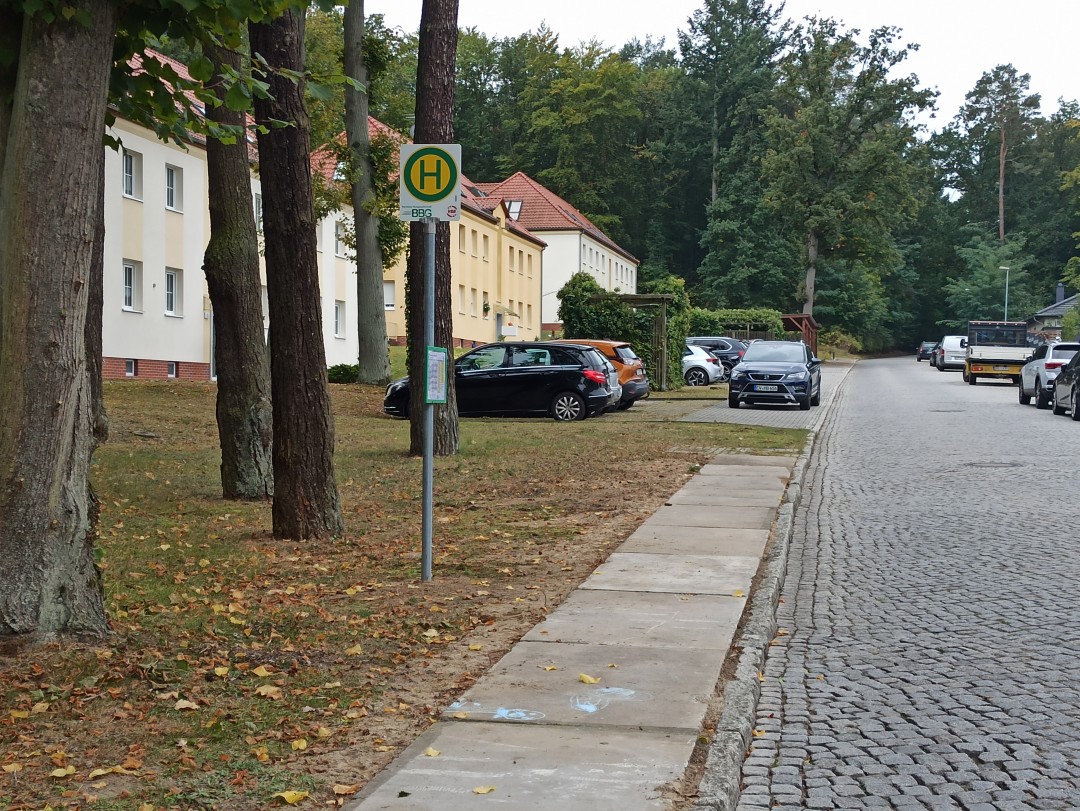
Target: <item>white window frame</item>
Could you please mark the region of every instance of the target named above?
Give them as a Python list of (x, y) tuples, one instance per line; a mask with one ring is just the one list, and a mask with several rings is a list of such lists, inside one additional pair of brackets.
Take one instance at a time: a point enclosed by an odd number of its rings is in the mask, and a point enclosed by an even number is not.
[(142, 312), (142, 270), (141, 263), (137, 261), (124, 259), (123, 264), (122, 291), (122, 310), (129, 312)]
[(334, 305), (334, 336), (340, 339), (344, 339), (345, 321), (345, 301), (339, 300), (335, 300)]
[(125, 359), (125, 377), (133, 377), (137, 376), (137, 361), (134, 359)]
[(346, 246), (343, 239), (344, 227), (344, 222), (341, 220), (335, 220), (335, 255), (344, 258), (346, 255)]
[(166, 163), (165, 169), (166, 177), (166, 208), (173, 211), (182, 212), (183, 208), (183, 169)]
[(257, 193), (253, 195), (253, 202), (256, 231), (261, 234), (263, 231), (263, 202), (261, 194)]
[(171, 379), (176, 379), (178, 375), (179, 364), (175, 361), (167, 361), (167, 377)]
[(177, 279), (175, 271), (167, 269), (165, 272), (165, 313), (168, 315), (176, 315), (176, 286)]
[(123, 149), (122, 154), (122, 191), (124, 196), (136, 200), (142, 200), (142, 154), (131, 150)]
[(392, 311), (396, 309), (396, 283), (392, 280), (383, 280), (384, 310)]

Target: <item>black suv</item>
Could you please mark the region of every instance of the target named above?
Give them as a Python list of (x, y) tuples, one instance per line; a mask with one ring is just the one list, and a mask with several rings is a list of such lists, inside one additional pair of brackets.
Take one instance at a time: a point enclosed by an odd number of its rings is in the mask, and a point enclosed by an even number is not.
[[(577, 420), (601, 413), (617, 404), (609, 384), (608, 363), (600, 352), (591, 346), (528, 341), (487, 344), (471, 350), (455, 361), (455, 380), (458, 411), (461, 416), (550, 416), (559, 421)], [(407, 417), (409, 412), (409, 378), (403, 378), (388, 385), (384, 399), (383, 412), (394, 417)]]
[(739, 363), (746, 349), (747, 344), (738, 339), (727, 337), (703, 336), (693, 336), (686, 339), (686, 343), (702, 346), (721, 362), (724, 369), (721, 379), (727, 379), (732, 368)]
[(728, 403), (730, 408), (738, 408), (742, 403), (755, 404), (798, 404), (803, 411), (820, 404), (820, 361), (803, 342), (783, 341), (755, 341), (747, 347), (741, 362), (735, 366), (730, 375)]

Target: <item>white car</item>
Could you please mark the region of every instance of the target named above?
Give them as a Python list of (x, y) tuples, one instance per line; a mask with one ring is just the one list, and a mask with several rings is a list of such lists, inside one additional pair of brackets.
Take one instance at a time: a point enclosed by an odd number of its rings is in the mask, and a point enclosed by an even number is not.
[(1033, 398), (1037, 408), (1044, 409), (1050, 407), (1055, 381), (1059, 372), (1080, 349), (1080, 343), (1070, 342), (1044, 344), (1038, 347), (1030, 361), (1021, 368), (1019, 388), (1019, 404), (1028, 405)]
[(704, 348), (700, 346), (687, 344), (683, 350), (682, 363), (683, 378), (688, 386), (705, 386), (713, 384), (721, 380), (723, 369), (719, 360)]

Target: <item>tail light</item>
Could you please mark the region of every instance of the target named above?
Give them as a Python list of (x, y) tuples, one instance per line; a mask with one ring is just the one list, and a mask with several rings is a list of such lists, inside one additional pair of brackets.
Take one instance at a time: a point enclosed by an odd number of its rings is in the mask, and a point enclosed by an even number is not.
[(709, 357), (707, 361), (715, 365), (718, 365), (719, 363), (718, 359), (714, 357)]
[(582, 371), (585, 378), (597, 384), (606, 385), (607, 381), (607, 374), (601, 371), (590, 369), (586, 369)]
[(745, 350), (741, 349), (739, 350), (738, 351), (738, 357), (742, 358), (744, 354)]
[(1065, 361), (1049, 361), (1045, 363), (1045, 369), (1049, 370), (1052, 369), (1057, 369), (1065, 365)]

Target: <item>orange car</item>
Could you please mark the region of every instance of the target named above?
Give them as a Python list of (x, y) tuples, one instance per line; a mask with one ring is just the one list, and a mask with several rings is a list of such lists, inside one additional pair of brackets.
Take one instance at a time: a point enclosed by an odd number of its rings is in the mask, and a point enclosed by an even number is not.
[(593, 346), (599, 350), (616, 368), (622, 388), (622, 394), (617, 410), (629, 409), (637, 400), (647, 397), (649, 393), (649, 386), (643, 361), (639, 358), (628, 343), (621, 341), (590, 339), (563, 339), (553, 342)]

